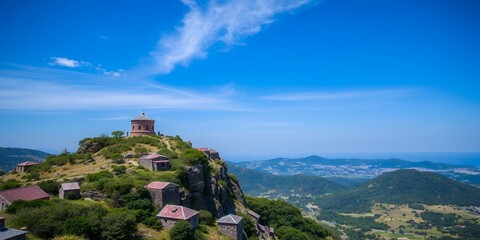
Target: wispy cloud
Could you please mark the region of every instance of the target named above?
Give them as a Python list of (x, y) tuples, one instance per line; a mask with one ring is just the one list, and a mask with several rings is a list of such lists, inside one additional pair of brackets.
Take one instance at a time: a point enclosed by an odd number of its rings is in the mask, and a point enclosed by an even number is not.
[(355, 90), (343, 91), (321, 92), (320, 91), (314, 92), (313, 91), (305, 92), (286, 93), (269, 95), (260, 98), (266, 100), (287, 101), (301, 101), (324, 100), (340, 100), (344, 99), (365, 98), (392, 98), (401, 97), (412, 94), (412, 93), (418, 91), (415, 89), (380, 89), (382, 90), (374, 89), (367, 90)]
[(182, 26), (178, 27), (174, 33), (165, 36), (159, 41), (157, 49), (152, 54), (156, 61), (155, 71), (158, 73), (169, 73), (178, 65), (188, 65), (192, 60), (206, 58), (208, 49), (215, 44), (220, 43), (228, 47), (239, 44), (244, 38), (255, 34), (261, 31), (263, 27), (274, 22), (278, 14), (289, 12), (310, 4), (318, 2), (318, 0), (230, 0), (222, 1), (210, 0), (204, 4), (200, 4), (194, 0), (181, 0), (189, 9), (182, 22)]
[(66, 58), (62, 57), (51, 57), (52, 61), (48, 64), (54, 66), (56, 65), (65, 67), (74, 68), (82, 66), (81, 62), (76, 60)]
[(63, 57), (51, 57), (52, 61), (48, 63), (49, 65), (54, 66), (59, 66), (71, 68), (78, 68), (82, 67), (86, 69), (101, 73), (115, 77), (120, 77), (125, 72), (123, 69), (113, 70), (108, 70), (104, 68), (101, 64), (94, 64), (86, 61), (78, 60), (71, 59)]
[[(149, 85), (138, 85), (139, 79), (124, 79), (121, 85), (112, 85), (108, 78), (102, 75), (75, 72), (59, 70), (17, 66), (20, 69), (10, 70), (0, 69), (0, 110), (64, 110), (87, 109), (117, 109), (121, 108), (128, 109), (178, 109), (221, 110), (234, 110), (235, 106), (230, 102), (229, 98), (217, 96), (215, 92), (207, 93), (169, 87), (156, 84), (146, 79), (140, 79), (143, 83), (151, 82)], [(149, 89), (144, 86), (151, 86)]]

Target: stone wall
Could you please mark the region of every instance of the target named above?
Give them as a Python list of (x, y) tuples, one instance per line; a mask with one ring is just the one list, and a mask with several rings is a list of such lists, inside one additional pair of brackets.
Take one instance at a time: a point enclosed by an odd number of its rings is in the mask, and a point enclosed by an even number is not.
[(227, 236), (234, 240), (242, 240), (243, 238), (243, 229), (241, 221), (240, 223), (236, 225), (230, 224), (223, 224), (219, 223), (218, 226), (218, 228), (219, 232), (226, 236)]
[(180, 204), (179, 189), (178, 185), (170, 184), (168, 186), (163, 189), (147, 189), (150, 193), (153, 203), (156, 207), (161, 208), (167, 204), (171, 204), (176, 205)]
[(140, 159), (139, 161), (140, 165), (141, 165), (146, 169), (153, 170), (153, 161), (149, 159)]

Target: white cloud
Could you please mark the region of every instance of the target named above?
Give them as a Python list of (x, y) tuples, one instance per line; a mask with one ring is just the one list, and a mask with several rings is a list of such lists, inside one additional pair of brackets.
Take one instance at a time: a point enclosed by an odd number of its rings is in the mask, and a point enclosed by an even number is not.
[(199, 4), (194, 0), (181, 0), (189, 9), (182, 22), (182, 26), (177, 28), (175, 32), (160, 39), (157, 48), (152, 54), (155, 57), (156, 63), (155, 71), (161, 73), (168, 73), (172, 71), (176, 65), (188, 65), (191, 60), (207, 58), (207, 50), (213, 45), (217, 43), (223, 43), (227, 48), (238, 44), (244, 38), (257, 33), (261, 31), (263, 27), (275, 21), (275, 17), (279, 14), (292, 11), (308, 4), (318, 2), (317, 0), (228, 0), (224, 1), (210, 0), (204, 5)]
[(217, 96), (216, 92), (207, 93), (162, 86), (154, 83), (147, 79), (140, 79), (136, 77), (130, 79), (126, 78), (122, 80), (122, 85), (113, 86), (106, 76), (102, 75), (51, 69), (17, 66), (21, 69), (12, 70), (0, 69), (0, 110), (64, 110), (87, 109), (111, 109), (115, 108), (130, 109), (136, 109), (140, 107), (144, 109), (180, 109), (217, 110), (235, 110), (236, 108), (229, 98)]
[(51, 65), (56, 65), (73, 68), (79, 67), (81, 66), (81, 62), (76, 60), (60, 57), (52, 57), (52, 62), (48, 63)]

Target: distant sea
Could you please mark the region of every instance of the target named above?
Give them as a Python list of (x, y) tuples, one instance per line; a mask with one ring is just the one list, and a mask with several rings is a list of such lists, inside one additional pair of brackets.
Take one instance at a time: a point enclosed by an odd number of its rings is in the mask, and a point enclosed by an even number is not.
[[(321, 154), (323, 153), (314, 154), (319, 156), (332, 159), (343, 158), (373, 159), (387, 159), (396, 158), (404, 160), (416, 162), (423, 161), (427, 161), (439, 163), (444, 163), (480, 167), (480, 152), (476, 153), (474, 152), (463, 152), (457, 153), (453, 152), (441, 153), (438, 152), (432, 153), (421, 152), (423, 153), (329, 153)], [(257, 160), (266, 160), (279, 157), (296, 158), (304, 158), (313, 154), (304, 154), (306, 155), (284, 156), (265, 156), (261, 157), (249, 156), (224, 156), (226, 160), (234, 162)]]

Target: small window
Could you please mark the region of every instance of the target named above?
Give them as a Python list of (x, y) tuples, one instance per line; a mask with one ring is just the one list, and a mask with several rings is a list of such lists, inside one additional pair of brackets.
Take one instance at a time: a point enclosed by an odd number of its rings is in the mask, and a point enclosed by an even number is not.
[(147, 124), (146, 129), (147, 130), (149, 130), (149, 126)]
[(132, 130), (134, 130), (134, 126), (132, 126)]
[(139, 130), (141, 130), (141, 126), (139, 124), (138, 129)]

